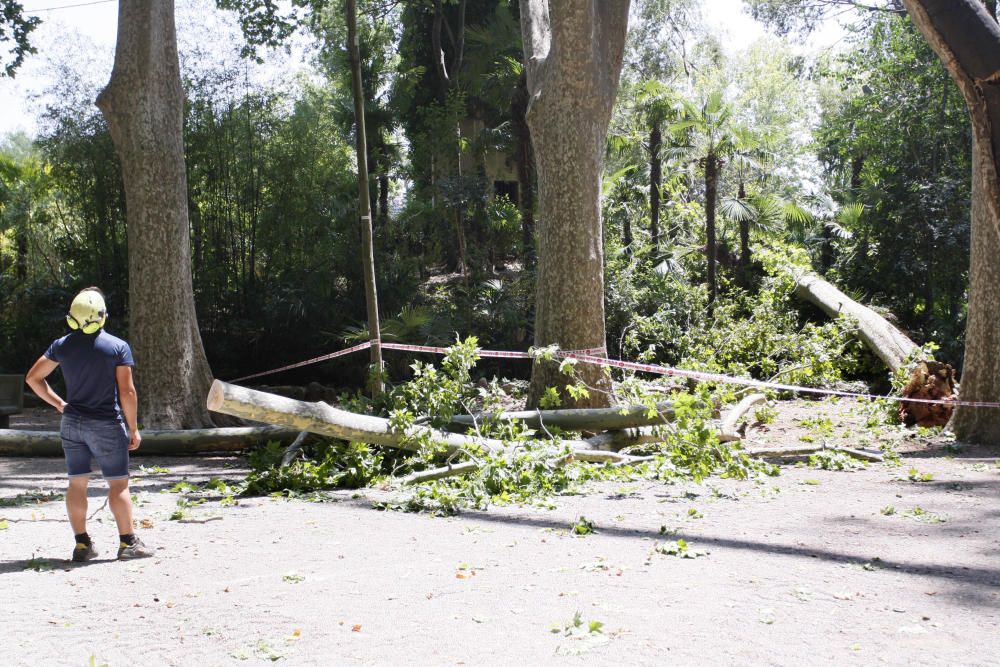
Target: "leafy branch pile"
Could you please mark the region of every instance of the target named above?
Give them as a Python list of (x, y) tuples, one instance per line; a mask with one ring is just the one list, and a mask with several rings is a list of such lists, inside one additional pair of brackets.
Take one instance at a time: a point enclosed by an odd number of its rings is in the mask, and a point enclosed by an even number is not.
[[(772, 473), (774, 468), (751, 459), (736, 443), (720, 443), (712, 419), (713, 398), (705, 389), (696, 395), (676, 391), (670, 398), (674, 407), (674, 420), (654, 426), (655, 441), (633, 446), (621, 463), (584, 463), (572, 443), (580, 443), (579, 434), (549, 426), (533, 429), (517, 419), (501, 419), (500, 412), (514, 399), (505, 392), (500, 382), (474, 383), (470, 372), (478, 360), (477, 339), (469, 338), (451, 347), (440, 366), (421, 362), (412, 364), (413, 379), (394, 388), (384, 403), (393, 430), (407, 433), (407, 451), (378, 449), (365, 444), (325, 441), (307, 448), (307, 457), (281, 467), (282, 448), (274, 443), (250, 456), (251, 468), (243, 492), (249, 494), (304, 492), (334, 488), (356, 488), (375, 485), (391, 486), (402, 476), (438, 469), (443, 465), (464, 465), (469, 474), (417, 483), (405, 499), (392, 507), (452, 514), (464, 508), (485, 508), (492, 503), (541, 502), (554, 495), (574, 492), (586, 481), (614, 479), (702, 479), (714, 474), (741, 479), (763, 473)], [(426, 425), (438, 429), (454, 429), (453, 418), (459, 414), (477, 414), (469, 435), (502, 443), (502, 447), (470, 445), (451, 451), (435, 441), (431, 430), (411, 428)], [(645, 405), (651, 417), (657, 415), (656, 397), (643, 391), (635, 380), (627, 378), (620, 385), (621, 398), (631, 404)], [(577, 393), (588, 390), (577, 381), (570, 385)], [(573, 364), (564, 364), (563, 372), (572, 379)]]

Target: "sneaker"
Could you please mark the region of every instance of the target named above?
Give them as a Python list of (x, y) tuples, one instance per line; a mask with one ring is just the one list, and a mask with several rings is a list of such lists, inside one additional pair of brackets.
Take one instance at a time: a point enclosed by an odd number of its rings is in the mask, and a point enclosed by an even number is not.
[(135, 538), (135, 541), (130, 545), (120, 541), (117, 557), (119, 560), (145, 558), (150, 557), (154, 555), (153, 550), (146, 546), (139, 538)]
[(88, 561), (97, 557), (100, 553), (89, 543), (78, 542), (75, 546), (72, 555), (72, 562), (83, 562)]

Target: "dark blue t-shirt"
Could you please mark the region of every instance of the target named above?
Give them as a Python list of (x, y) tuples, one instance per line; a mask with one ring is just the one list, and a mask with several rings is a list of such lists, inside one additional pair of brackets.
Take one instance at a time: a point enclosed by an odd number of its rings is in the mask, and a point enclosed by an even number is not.
[(135, 366), (129, 344), (101, 329), (97, 334), (86, 334), (80, 331), (73, 332), (53, 342), (45, 353), (45, 357), (61, 365), (67, 388), (67, 398), (66, 413), (95, 418), (121, 420), (121, 412), (118, 397), (116, 370), (118, 366)]

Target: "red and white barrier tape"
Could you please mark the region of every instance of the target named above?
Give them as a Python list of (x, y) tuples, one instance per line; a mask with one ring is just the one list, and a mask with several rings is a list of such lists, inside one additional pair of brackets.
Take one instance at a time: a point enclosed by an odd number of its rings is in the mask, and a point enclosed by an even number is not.
[[(594, 355), (604, 353), (604, 347), (581, 350), (557, 351), (555, 356), (574, 359), (593, 364), (674, 377), (679, 377), (703, 381), (801, 393), (873, 400), (878, 399), (902, 402), (969, 407), (1000, 408), (1000, 402), (906, 398), (799, 386), (683, 369), (612, 359)], [(324, 361), (370, 348), (374, 342), (368, 341), (343, 350), (272, 370), (238, 378), (234, 382), (260, 377)], [(390, 350), (438, 354), (446, 354), (447, 348), (441, 347), (382, 342), (379, 347)], [(477, 353), (482, 358), (532, 359), (532, 355), (526, 352), (479, 349)]]
[(370, 348), (373, 343), (370, 341), (366, 341), (355, 346), (315, 358), (285, 366), (275, 369), (241, 377), (233, 380), (231, 382), (238, 382), (273, 374), (283, 371), (301, 367), (343, 356), (359, 351)]

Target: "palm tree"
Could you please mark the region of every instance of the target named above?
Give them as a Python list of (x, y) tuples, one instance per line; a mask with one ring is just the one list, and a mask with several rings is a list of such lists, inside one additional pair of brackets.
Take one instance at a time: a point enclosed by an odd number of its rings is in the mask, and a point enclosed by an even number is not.
[(825, 274), (832, 266), (834, 261), (833, 238), (851, 239), (853, 235), (851, 229), (856, 228), (865, 208), (861, 202), (838, 203), (827, 193), (819, 193), (806, 198), (806, 208), (799, 209), (799, 214), (789, 217), (788, 239), (808, 247), (820, 245), (820, 261), (821, 273)]
[(648, 140), (645, 145), (649, 158), (649, 182), (650, 240), (654, 253), (658, 250), (660, 233), (660, 209), (662, 182), (663, 140), (663, 126), (679, 120), (681, 110), (672, 90), (660, 81), (651, 79), (641, 83), (638, 88), (637, 101), (649, 131)]
[(699, 106), (687, 100), (683, 101), (683, 119), (671, 125), (671, 132), (676, 136), (687, 140), (686, 149), (703, 170), (705, 185), (706, 239), (708, 302), (710, 309), (717, 296), (717, 276), (716, 212), (719, 198), (719, 182), (723, 168), (731, 161), (745, 169), (754, 163), (754, 153), (763, 143), (760, 135), (736, 123), (732, 107), (724, 102), (721, 90), (708, 96)]

